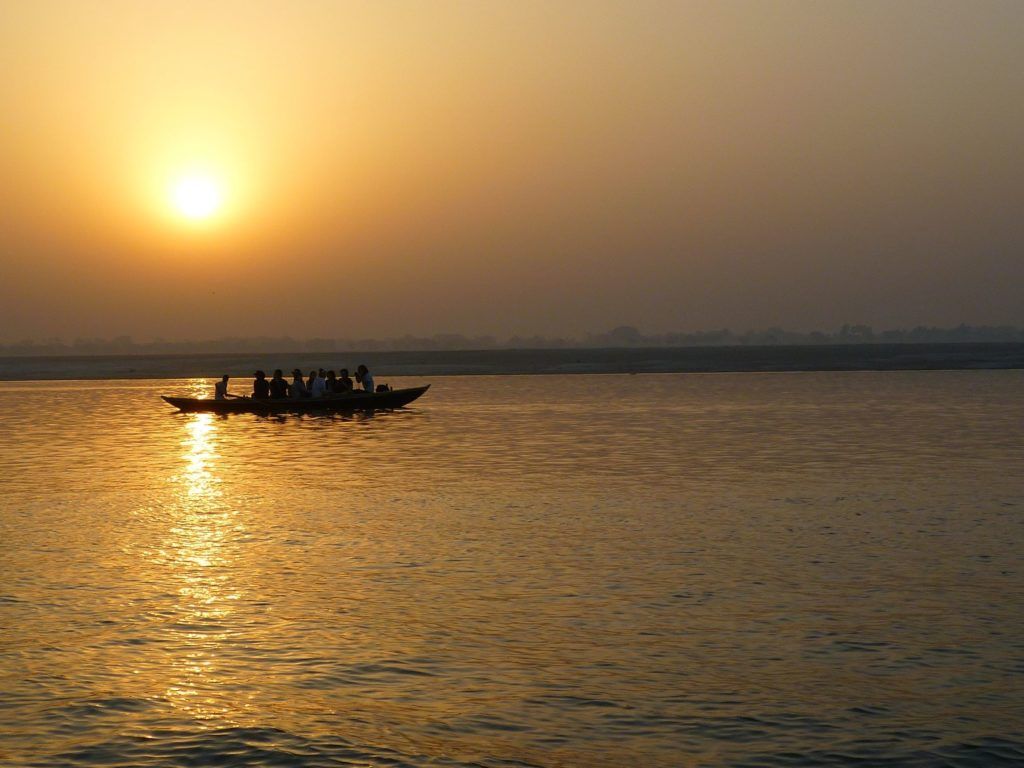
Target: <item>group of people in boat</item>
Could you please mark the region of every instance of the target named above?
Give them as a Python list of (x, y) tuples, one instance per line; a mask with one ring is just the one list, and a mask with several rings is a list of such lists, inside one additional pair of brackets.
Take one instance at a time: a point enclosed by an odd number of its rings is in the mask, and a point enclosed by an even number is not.
[[(355, 381), (349, 377), (349, 369), (342, 369), (337, 373), (333, 370), (326, 371), (322, 368), (310, 371), (308, 378), (304, 379), (302, 371), (297, 368), (292, 371), (292, 381), (285, 379), (281, 369), (275, 370), (272, 377), (268, 379), (264, 371), (259, 370), (255, 371), (251, 398), (256, 399), (285, 399), (318, 398), (333, 395), (341, 395), (352, 392), (359, 386), (366, 392), (377, 392), (373, 377), (366, 365), (359, 365), (355, 373)], [(240, 396), (228, 393), (229, 376), (225, 374), (220, 381), (215, 384), (215, 399), (219, 400)]]

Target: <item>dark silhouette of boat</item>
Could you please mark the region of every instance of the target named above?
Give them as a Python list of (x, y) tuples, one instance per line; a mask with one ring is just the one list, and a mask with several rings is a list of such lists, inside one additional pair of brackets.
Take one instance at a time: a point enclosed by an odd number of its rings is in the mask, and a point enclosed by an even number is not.
[(164, 401), (184, 412), (245, 413), (267, 414), (272, 413), (302, 413), (306, 412), (382, 410), (400, 408), (412, 402), (426, 392), (430, 385), (371, 393), (358, 391), (350, 393), (331, 395), (319, 398), (283, 399), (254, 399), (250, 397), (237, 397), (220, 400), (182, 397), (161, 396)]

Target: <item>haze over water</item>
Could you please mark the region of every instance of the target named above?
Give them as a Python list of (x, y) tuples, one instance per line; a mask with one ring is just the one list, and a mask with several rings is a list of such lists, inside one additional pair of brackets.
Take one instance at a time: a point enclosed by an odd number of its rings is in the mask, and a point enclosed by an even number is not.
[(1021, 150), (1024, 5), (1017, 0), (628, 0), (390, 3), (131, 0), (4, 0), (0, 10), (0, 343), (54, 337), (204, 339), (234, 336), (373, 338), (450, 334), (581, 338), (625, 324), (653, 333), (731, 328), (837, 329), (845, 323), (894, 327), (1024, 324), (1022, 311), (1024, 160)]
[[(1021, 151), (1024, 4), (1018, 0), (663, 0), (354, 2), (238, 0), (1, 0), (0, 5), (0, 354), (0, 446), (0, 767), (318, 766), (606, 767), (1024, 764), (1024, 483), (1024, 303), (1024, 155)], [(435, 385), (408, 410), (364, 416), (227, 417), (175, 413), (157, 396), (212, 391), (210, 376), (303, 366), (333, 368), (355, 356), (383, 382)]]
[(1009, 765), (1024, 761), (1019, 715), (1024, 709), (1024, 516), (1024, 375), (1019, 371), (614, 376), (456, 377), (391, 381), (434, 385), (413, 409), (364, 417), (228, 417), (172, 412), (156, 396), (211, 388), (198, 380), (0, 383), (0, 719), (0, 766), (309, 765), (604, 766), (896, 764)]

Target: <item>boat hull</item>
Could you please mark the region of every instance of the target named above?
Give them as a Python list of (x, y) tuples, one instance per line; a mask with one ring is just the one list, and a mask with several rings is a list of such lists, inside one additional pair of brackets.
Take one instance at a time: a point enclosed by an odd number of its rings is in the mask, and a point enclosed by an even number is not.
[(161, 396), (164, 401), (184, 412), (243, 413), (271, 414), (276, 413), (333, 412), (363, 411), (401, 408), (420, 397), (431, 385), (373, 393), (361, 392), (317, 398), (287, 399), (254, 399), (247, 397), (230, 398), (223, 400)]

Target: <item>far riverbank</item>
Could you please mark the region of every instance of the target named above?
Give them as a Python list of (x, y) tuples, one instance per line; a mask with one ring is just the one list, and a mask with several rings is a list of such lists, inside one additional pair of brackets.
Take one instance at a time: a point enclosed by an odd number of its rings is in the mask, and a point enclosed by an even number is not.
[(365, 363), (378, 376), (504, 375), (599, 373), (603, 374), (816, 371), (939, 370), (1024, 369), (1024, 343), (953, 343), (935, 344), (838, 345), (585, 349), (521, 349), (465, 351), (308, 352), (221, 354), (24, 357), (0, 357), (0, 380), (125, 379), (211, 377), (226, 374), (248, 378), (257, 368), (269, 372), (278, 367), (288, 371), (297, 366), (306, 371), (313, 368), (337, 369)]

